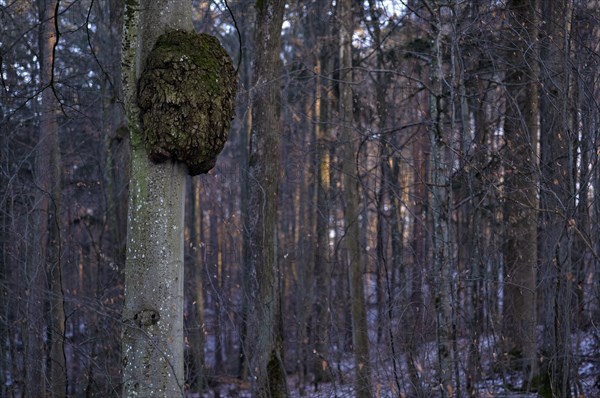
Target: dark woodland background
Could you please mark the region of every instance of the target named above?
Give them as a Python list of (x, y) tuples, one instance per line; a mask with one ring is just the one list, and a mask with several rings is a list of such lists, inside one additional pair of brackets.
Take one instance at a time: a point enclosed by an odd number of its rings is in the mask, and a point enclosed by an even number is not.
[[(288, 1), (285, 10), (281, 51), (281, 72), (268, 83), (280, 86), (280, 164), (276, 253), (281, 272), (284, 349), (289, 388), (294, 395), (352, 396), (353, 348), (344, 185), (359, 184), (359, 237), (374, 396), (485, 396), (526, 392), (543, 396), (600, 396), (600, 164), (600, 2), (578, 0), (536, 1), (352, 1), (352, 13), (342, 21), (336, 0)], [(61, 0), (55, 22), (59, 33), (50, 80), (41, 62), (49, 50), (44, 41), (46, 0), (0, 0), (0, 354), (0, 397), (35, 396), (34, 391), (52, 392), (57, 358), (63, 357), (69, 397), (112, 397), (120, 395), (121, 373), (120, 343), (127, 216), (129, 148), (121, 85), (121, 36), (124, 0)], [(186, 389), (189, 394), (239, 394), (249, 388), (243, 347), (245, 266), (243, 213), (247, 208), (248, 139), (252, 126), (254, 1), (230, 1), (237, 28), (223, 2), (193, 0), (195, 30), (216, 35), (239, 67), (237, 111), (226, 146), (212, 172), (189, 180), (186, 203), (185, 270)], [(351, 82), (353, 103), (350, 138), (355, 146), (353, 172), (344, 174), (340, 106), (341, 77)], [(342, 22), (353, 31), (351, 78), (340, 66), (339, 33)], [(56, 97), (57, 142), (48, 137), (43, 95)], [(43, 178), (54, 171), (59, 177), (58, 191)], [(45, 149), (56, 145), (55, 162), (49, 164)], [(524, 333), (523, 319), (533, 326)]]

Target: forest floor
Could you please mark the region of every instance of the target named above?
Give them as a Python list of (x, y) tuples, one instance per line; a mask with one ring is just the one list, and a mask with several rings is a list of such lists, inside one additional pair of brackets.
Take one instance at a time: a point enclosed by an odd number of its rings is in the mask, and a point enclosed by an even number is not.
[[(573, 359), (578, 367), (577, 376), (572, 387), (572, 396), (579, 398), (600, 398), (600, 330), (593, 328), (588, 331), (573, 334)], [(522, 385), (522, 377), (515, 372), (503, 370), (493, 366), (493, 338), (487, 337), (482, 339), (480, 355), (480, 364), (479, 379), (476, 384), (475, 396), (483, 398), (538, 398), (538, 394), (520, 392), (515, 386)], [(315, 385), (308, 376), (302, 377), (297, 374), (288, 374), (288, 385), (291, 397), (296, 398), (304, 397), (315, 398), (342, 398), (354, 396), (353, 375), (353, 362), (350, 354), (338, 355), (338, 362), (332, 364), (332, 381)], [(405, 357), (397, 361), (395, 369), (389, 355), (385, 356), (376, 349), (372, 351), (373, 363), (372, 377), (374, 398), (408, 397), (409, 380)], [(201, 398), (232, 398), (251, 397), (249, 383), (226, 377), (216, 377)], [(435, 379), (435, 373), (432, 369), (435, 364), (435, 356), (434, 343), (422, 347), (419, 359), (426, 367), (419, 365), (421, 381), (425, 397), (436, 397), (440, 395)], [(470, 396), (466, 390), (466, 368), (468, 360), (461, 355), (459, 362), (461, 385), (454, 393), (457, 398)], [(466, 351), (467, 341), (460, 341), (457, 346), (462, 354)], [(199, 394), (190, 394), (187, 398), (200, 398)]]

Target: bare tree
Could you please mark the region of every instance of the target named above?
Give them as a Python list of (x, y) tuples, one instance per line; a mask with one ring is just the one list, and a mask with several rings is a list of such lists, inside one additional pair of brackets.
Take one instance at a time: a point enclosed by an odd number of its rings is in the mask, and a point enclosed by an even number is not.
[(450, 287), (452, 282), (449, 220), (451, 216), (449, 184), (449, 173), (446, 155), (448, 145), (444, 131), (444, 107), (446, 106), (444, 92), (444, 75), (442, 17), (442, 7), (438, 1), (424, 1), (430, 14), (430, 19), (429, 23), (432, 37), (429, 91), (429, 116), (430, 164), (428, 181), (430, 185), (430, 206), (433, 222), (432, 229), (433, 272), (432, 283), (435, 288), (434, 296), (436, 325), (437, 367), (437, 379), (440, 385), (442, 397), (453, 396), (455, 385), (453, 379), (451, 335), (452, 331), (451, 298), (451, 291)]
[(567, 0), (543, 2), (542, 15), (547, 22), (542, 29), (540, 48), (542, 88), (540, 98), (540, 126), (542, 131), (540, 144), (541, 180), (540, 200), (543, 211), (541, 215), (541, 262), (540, 267), (544, 306), (543, 311), (544, 338), (542, 345), (542, 354), (550, 360), (543, 362), (542, 373), (548, 377), (541, 384), (555, 396), (568, 396), (571, 387), (573, 367), (571, 349), (572, 303), (573, 285), (571, 276), (573, 271), (572, 265), (575, 211), (576, 186), (573, 173), (574, 163), (574, 145), (577, 139), (570, 110), (571, 92), (571, 73), (570, 56), (573, 3)]
[(314, 328), (312, 337), (315, 357), (310, 366), (315, 376), (315, 383), (331, 380), (331, 364), (329, 356), (330, 339), (329, 334), (330, 314), (331, 306), (330, 299), (331, 267), (332, 259), (329, 232), (330, 228), (332, 187), (331, 178), (332, 147), (328, 125), (334, 104), (329, 100), (332, 95), (327, 93), (331, 83), (322, 76), (332, 74), (333, 58), (329, 56), (332, 49), (331, 40), (329, 35), (331, 28), (326, 23), (331, 19), (324, 17), (326, 10), (331, 6), (331, 2), (321, 1), (313, 8), (314, 18), (320, 16), (319, 23), (315, 25), (315, 43), (319, 51), (316, 55), (314, 70), (316, 75), (314, 101), (314, 115), (315, 171), (315, 204), (313, 209), (315, 216), (314, 283)]
[(353, 109), (353, 98), (351, 84), (353, 79), (352, 58), (352, 37), (354, 26), (351, 0), (341, 0), (338, 6), (340, 53), (340, 97), (339, 106), (342, 149), (341, 157), (343, 161), (342, 169), (344, 182), (343, 195), (345, 202), (344, 220), (348, 270), (352, 320), (352, 332), (355, 366), (355, 377), (356, 397), (365, 398), (372, 396), (368, 332), (364, 291), (363, 265), (361, 258), (359, 223), (360, 207), (358, 185), (356, 179), (356, 166), (357, 140), (354, 136)]
[(252, 126), (248, 175), (249, 207), (245, 228), (247, 229), (249, 269), (251, 273), (250, 301), (251, 311), (248, 335), (251, 339), (247, 344), (249, 352), (249, 372), (253, 380), (253, 392), (256, 397), (284, 397), (288, 395), (283, 357), (282, 291), (281, 287), (283, 275), (277, 257), (277, 203), (280, 163), (279, 157), (280, 139), (279, 121), (280, 107), (280, 89), (277, 78), (280, 68), (279, 58), (281, 30), (285, 0), (267, 0), (256, 3), (257, 12), (254, 36), (254, 57), (253, 84), (256, 90), (252, 102)]
[[(296, 1), (243, 0), (225, 3), (212, 1), (18, 0), (0, 4), (0, 396), (87, 396), (147, 395), (180, 396), (184, 394), (347, 396), (485, 396), (537, 390), (538, 396), (598, 396), (592, 346), (599, 307), (598, 215), (600, 211), (599, 124), (599, 1), (482, 0)], [(171, 122), (176, 110), (152, 112), (147, 79), (166, 37), (194, 36), (189, 18), (197, 31), (211, 32), (235, 59), (240, 48), (240, 96), (230, 140), (214, 169), (193, 181), (185, 174), (211, 167), (175, 153), (163, 135), (153, 147), (157, 126), (170, 128), (167, 135), (182, 133)], [(152, 92), (178, 109), (190, 105), (188, 89)], [(127, 96), (122, 98), (120, 42), (124, 17), (128, 22), (124, 54)], [(212, 119), (213, 110), (191, 111), (178, 121), (183, 125), (197, 117)], [(221, 87), (222, 68), (209, 88), (191, 90), (198, 94)], [(172, 80), (190, 78), (182, 67)], [(123, 104), (128, 108), (129, 127), (125, 124)], [(62, 293), (66, 318), (61, 319)]]
[(183, 232), (186, 171), (185, 165), (175, 162), (156, 164), (150, 161), (142, 140), (143, 129), (139, 120), (140, 112), (136, 101), (137, 83), (148, 56), (158, 37), (168, 28), (193, 29), (188, 2), (177, 0), (143, 1), (139, 4), (126, 3), (123, 45), (123, 65), (128, 69), (123, 72), (125, 99), (131, 139), (131, 167), (127, 256), (125, 272), (125, 303), (123, 313), (124, 324), (123, 345), (123, 396), (183, 396)]
[(505, 182), (504, 187), (505, 202), (504, 209), (505, 233), (503, 251), (505, 271), (503, 329), (507, 359), (515, 361), (515, 365), (523, 371), (525, 388), (529, 387), (536, 373), (537, 364), (536, 313), (537, 226), (538, 208), (538, 152), (537, 148), (539, 129), (538, 122), (539, 118), (538, 85), (539, 80), (537, 44), (538, 3), (529, 1), (511, 1), (508, 5), (510, 27), (505, 84), (506, 84), (507, 99), (504, 132), (506, 144), (504, 155)]
[[(60, 147), (58, 133), (58, 117), (59, 107), (54, 84), (55, 47), (58, 39), (57, 22), (57, 1), (49, 0), (41, 2), (40, 47), (42, 55), (40, 59), (41, 87), (42, 97), (40, 117), (40, 128), (36, 170), (38, 190), (37, 201), (37, 230), (36, 235), (39, 239), (35, 248), (33, 278), (37, 286), (32, 286), (31, 297), (35, 298), (30, 308), (36, 314), (31, 319), (38, 324), (43, 321), (39, 313), (44, 307), (42, 303), (46, 284), (44, 280), (48, 277), (51, 293), (49, 297), (50, 312), (49, 323), (50, 348), (48, 354), (49, 361), (48, 386), (53, 397), (61, 397), (66, 395), (66, 373), (64, 347), (64, 335), (65, 319), (62, 289), (61, 239), (61, 200), (62, 196)], [(44, 366), (40, 363), (30, 367), (32, 375), (27, 388), (32, 396), (45, 394)], [(36, 355), (40, 361), (44, 353), (39, 341), (43, 335), (43, 329), (34, 327), (29, 330), (31, 348), (37, 351)]]
[(190, 3), (179, 0), (165, 0), (126, 4), (123, 57), (125, 99), (129, 122), (132, 157), (130, 189), (127, 259), (125, 274), (125, 303), (123, 313), (125, 328), (123, 336), (123, 396), (175, 396), (184, 394), (183, 315), (183, 244), (186, 174), (195, 175), (208, 172), (214, 166), (216, 157), (225, 143), (232, 113), (237, 81), (229, 56), (213, 36), (196, 34), (192, 26)]

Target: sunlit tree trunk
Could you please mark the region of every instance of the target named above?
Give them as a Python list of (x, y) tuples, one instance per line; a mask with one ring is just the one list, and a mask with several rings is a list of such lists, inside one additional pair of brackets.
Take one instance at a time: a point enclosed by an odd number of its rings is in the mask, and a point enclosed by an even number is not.
[(125, 270), (125, 302), (123, 312), (124, 327), (122, 341), (123, 385), (123, 396), (168, 397), (183, 396), (184, 371), (183, 354), (183, 244), (186, 166), (178, 162), (153, 163), (149, 159), (142, 141), (142, 127), (139, 122), (139, 110), (136, 99), (138, 81), (146, 59), (156, 40), (167, 28), (177, 28), (193, 31), (191, 16), (191, 4), (183, 0), (144, 0), (126, 2), (124, 27), (123, 52), (125, 105), (129, 121), (131, 152), (131, 166), (126, 265)]
[(214, 333), (216, 342), (215, 349), (215, 369), (223, 369), (226, 362), (224, 355), (226, 340), (222, 329), (223, 325), (224, 306), (225, 302), (223, 299), (224, 289), (223, 282), (224, 278), (223, 261), (223, 251), (222, 245), (223, 241), (222, 234), (222, 224), (218, 221), (216, 211), (210, 213), (210, 240), (209, 242), (211, 253), (209, 258), (211, 262), (210, 265), (215, 267), (214, 274), (214, 281), (212, 285), (215, 295), (214, 304), (215, 308), (214, 311), (216, 317), (214, 327)]
[[(331, 145), (329, 123), (333, 106), (331, 99), (331, 81), (324, 76), (330, 76), (333, 68), (333, 62), (329, 52), (333, 50), (329, 34), (331, 26), (327, 24), (331, 19), (318, 19), (319, 24), (315, 21), (316, 31), (317, 53), (314, 67), (315, 75), (314, 123), (313, 130), (315, 146), (315, 205), (312, 210), (315, 214), (315, 236), (316, 246), (314, 250), (314, 296), (312, 300), (314, 304), (314, 327), (311, 339), (314, 355), (309, 366), (315, 378), (313, 383), (329, 382), (332, 376), (332, 365), (329, 354), (330, 345), (331, 305), (330, 298), (331, 294), (332, 258), (329, 232), (330, 228), (331, 206)], [(319, 1), (315, 8), (315, 15), (322, 15), (328, 11), (331, 4), (327, 1)]]
[(280, 68), (280, 38), (285, 0), (265, 0), (256, 2), (257, 17), (255, 26), (253, 83), (256, 91), (252, 103), (252, 127), (249, 166), (249, 216), (246, 224), (251, 275), (250, 276), (251, 314), (249, 322), (249, 340), (247, 348), (250, 355), (249, 370), (253, 387), (253, 396), (260, 398), (267, 397), (284, 397), (288, 395), (283, 358), (282, 307), (282, 274), (277, 258), (277, 218), (278, 188), (280, 164), (280, 88), (278, 79)]
[(537, 364), (536, 319), (536, 295), (538, 188), (538, 97), (537, 45), (538, 5), (528, 0), (516, 0), (509, 2), (509, 19), (512, 33), (509, 37), (508, 65), (506, 80), (507, 99), (504, 132), (506, 145), (504, 155), (505, 182), (504, 187), (504, 239), (503, 252), (505, 272), (503, 321), (504, 353), (509, 361), (514, 360), (513, 366), (523, 371), (524, 388), (528, 388), (536, 371)]
[[(427, 312), (424, 305), (423, 284), (423, 275), (428, 263), (426, 228), (427, 224), (427, 175), (428, 171), (427, 162), (427, 154), (430, 148), (426, 131), (418, 131), (415, 135), (415, 139), (411, 144), (413, 188), (411, 192), (414, 199), (410, 207), (413, 218), (410, 241), (410, 249), (412, 260), (412, 267), (404, 273), (408, 276), (406, 283), (410, 293), (408, 300), (409, 306), (408, 317), (411, 327), (405, 332), (407, 337), (407, 362), (409, 375), (411, 382), (410, 388), (416, 396), (421, 397), (423, 392), (422, 370), (417, 369), (422, 366), (419, 359), (419, 350), (423, 342), (424, 320)], [(419, 112), (413, 110), (413, 116), (416, 120), (419, 116)]]
[(204, 356), (205, 338), (203, 285), (201, 276), (203, 263), (202, 256), (201, 228), (202, 224), (201, 189), (199, 180), (192, 181), (188, 196), (189, 210), (189, 220), (187, 224), (189, 231), (190, 254), (191, 260), (189, 265), (185, 270), (186, 284), (189, 288), (188, 299), (189, 312), (187, 317), (188, 323), (189, 350), (190, 356), (186, 362), (189, 368), (186, 373), (186, 378), (190, 379), (190, 387), (192, 391), (202, 394), (205, 384), (205, 360)]
[(331, 380), (331, 373), (329, 357), (329, 336), (330, 312), (331, 304), (329, 300), (330, 292), (331, 265), (330, 240), (329, 233), (331, 173), (330, 144), (328, 137), (327, 123), (330, 105), (327, 99), (325, 80), (320, 75), (330, 73), (327, 67), (327, 61), (321, 54), (315, 67), (316, 79), (315, 115), (317, 122), (314, 127), (316, 147), (316, 201), (315, 212), (316, 244), (314, 262), (315, 290), (314, 305), (315, 315), (314, 352), (315, 356), (312, 367), (316, 383)]
[(352, 321), (352, 335), (355, 364), (355, 380), (356, 398), (366, 398), (372, 396), (369, 350), (368, 329), (364, 291), (363, 265), (361, 259), (359, 220), (360, 215), (357, 176), (356, 171), (357, 138), (353, 129), (353, 97), (351, 85), (353, 77), (351, 52), (352, 44), (353, 25), (352, 4), (350, 0), (341, 0), (338, 7), (340, 28), (339, 36), (340, 44), (340, 126), (341, 152), (343, 180), (343, 197), (345, 201), (344, 222), (346, 233), (347, 262), (348, 266)]

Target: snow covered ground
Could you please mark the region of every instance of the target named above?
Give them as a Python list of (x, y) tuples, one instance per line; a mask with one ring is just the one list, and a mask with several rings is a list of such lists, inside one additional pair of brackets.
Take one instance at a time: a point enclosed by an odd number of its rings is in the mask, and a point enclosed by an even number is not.
[[(511, 386), (518, 386), (522, 384), (520, 377), (516, 372), (502, 371), (493, 360), (494, 344), (495, 339), (491, 336), (483, 336), (480, 341), (480, 355), (481, 361), (479, 378), (475, 390), (475, 396), (483, 398), (536, 398), (538, 394), (515, 391)], [(573, 394), (578, 393), (577, 397), (596, 398), (600, 397), (600, 330), (593, 328), (584, 333), (573, 334), (573, 358), (578, 366), (577, 376), (574, 381)], [(310, 379), (310, 375), (302, 382), (297, 374), (288, 374), (288, 385), (291, 397), (332, 398), (354, 397), (353, 378), (353, 360), (349, 352), (337, 356), (341, 360), (331, 364), (332, 374), (332, 382), (315, 385)], [(384, 355), (390, 348), (373, 346), (371, 352), (373, 369), (372, 373), (374, 398), (393, 398), (410, 396), (410, 384), (405, 356), (397, 357), (395, 371), (390, 355)], [(439, 388), (436, 384), (435, 371), (436, 356), (434, 343), (428, 343), (421, 347), (417, 365), (423, 386), (424, 396), (433, 398), (440, 396)], [(215, 379), (201, 398), (221, 398), (251, 397), (250, 384), (230, 377), (221, 377)], [(467, 341), (458, 341), (460, 389), (453, 392), (456, 397), (469, 397), (466, 387)], [(200, 398), (198, 395), (189, 395), (189, 398)], [(336, 355), (330, 357), (335, 360)]]

